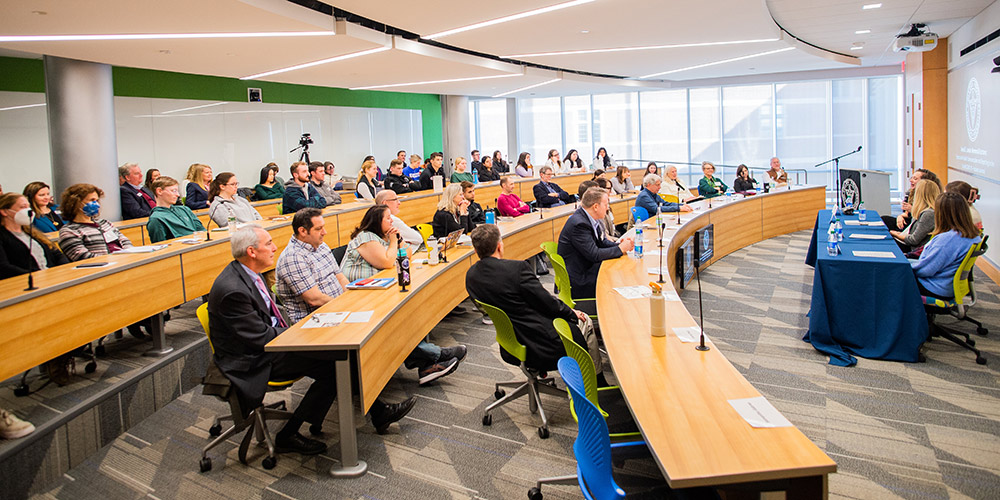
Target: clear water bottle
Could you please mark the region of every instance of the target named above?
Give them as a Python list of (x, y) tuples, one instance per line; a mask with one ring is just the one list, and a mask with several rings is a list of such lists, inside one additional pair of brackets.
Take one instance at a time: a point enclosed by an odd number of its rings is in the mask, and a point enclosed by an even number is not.
[(227, 205), (227, 209), (228, 213), (227, 220), (227, 229), (230, 234), (234, 233), (237, 228), (237, 220), (235, 215), (232, 209)]
[(657, 205), (657, 210), (655, 220), (655, 222), (658, 230), (662, 225), (663, 223), (662, 209), (662, 205)]
[(837, 234), (833, 224), (831, 224), (830, 229), (828, 233), (828, 255), (832, 257), (837, 255), (839, 252), (839, 244)]
[(867, 219), (864, 203), (862, 200), (859, 204), (858, 217), (860, 222), (861, 221), (866, 221)]
[(636, 227), (635, 232), (635, 242), (634, 249), (635, 257), (639, 259), (643, 258), (643, 243), (644, 239), (643, 230), (641, 221)]
[(761, 194), (762, 190), (762, 184), (755, 181), (754, 183), (755, 185), (755, 190), (757, 194)]
[(732, 201), (732, 199), (734, 191), (732, 187), (730, 187), (726, 192), (725, 194), (726, 198), (726, 202), (728, 203)]
[(835, 219), (835, 231), (837, 239), (837, 241), (843, 241), (843, 226), (839, 218), (839, 217)]
[(852, 201), (848, 199), (848, 200), (845, 201), (845, 213), (853, 210), (853, 205)]

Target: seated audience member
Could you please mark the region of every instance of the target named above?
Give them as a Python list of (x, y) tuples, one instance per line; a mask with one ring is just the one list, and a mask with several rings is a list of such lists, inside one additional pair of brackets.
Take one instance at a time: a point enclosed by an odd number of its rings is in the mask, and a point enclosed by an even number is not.
[(714, 176), (715, 166), (710, 162), (704, 161), (702, 167), (704, 177), (700, 179), (698, 189), (700, 195), (706, 198), (711, 198), (723, 195), (729, 189), (723, 182)]
[(486, 222), (485, 210), (475, 201), (475, 189), (476, 185), (468, 181), (464, 181), (460, 183), (465, 200), (468, 201), (468, 216), (471, 222), (476, 225), (483, 224)]
[(912, 222), (911, 211), (911, 204), (916, 184), (921, 180), (929, 180), (938, 184), (939, 189), (942, 187), (939, 179), (936, 174), (926, 169), (916, 169), (909, 179), (909, 189), (900, 204), (903, 212), (901, 215), (894, 217), (890, 214), (884, 214), (880, 217), (890, 230), (903, 230)]
[(382, 182), (376, 178), (379, 171), (379, 168), (374, 160), (366, 160), (363, 164), (358, 176), (356, 187), (356, 198), (370, 201), (374, 200), (374, 196), (383, 186)]
[(933, 238), (926, 244), (918, 261), (911, 263), (921, 295), (949, 299), (954, 297), (953, 283), (955, 274), (972, 245), (980, 242), (980, 232), (973, 224), (967, 200), (955, 192), (946, 192), (939, 195), (935, 201)]
[(654, 162), (649, 162), (643, 175), (644, 178), (645, 176), (646, 175), (651, 174), (655, 174), (659, 175), (659, 170), (657, 164)]
[(122, 218), (126, 220), (148, 217), (156, 205), (155, 195), (151, 189), (145, 190), (142, 184), (143, 175), (139, 165), (132, 163), (127, 163), (119, 168), (119, 175), (126, 180), (120, 187), (120, 198)]
[[(605, 231), (608, 236), (612, 238), (617, 238), (620, 234), (616, 228), (613, 211), (610, 207), (601, 222), (604, 226)], [(599, 188), (604, 190), (609, 193), (609, 196), (614, 194), (610, 181), (603, 178), (598, 178), (593, 181)], [(583, 197), (580, 193), (579, 197)]]
[[(413, 181), (419, 183), (422, 171), (422, 160), (420, 156), (416, 154), (410, 155), (410, 165), (403, 169), (403, 175), (404, 175)], [(419, 190), (419, 188), (413, 190)]]
[(582, 181), (578, 187), (577, 199), (582, 199), (583, 195), (588, 189), (596, 187), (600, 187), (597, 181), (591, 180)]
[(278, 199), (284, 197), (285, 187), (281, 183), (277, 181), (278, 166), (274, 163), (269, 163), (260, 170), (260, 178), (259, 183), (254, 186), (255, 200), (263, 200)]
[[(577, 344), (587, 348), (593, 358), (600, 385), (604, 385), (602, 361), (592, 323), (586, 313), (572, 309), (545, 289), (533, 271), (529, 261), (504, 259), (504, 248), (499, 229), (496, 225), (482, 225), (471, 233), (472, 242), (479, 259), (466, 273), (466, 287), (470, 297), (503, 310), (510, 318), (517, 340), (526, 347), (525, 365), (535, 370), (544, 371), (553, 370), (558, 359), (567, 355), (552, 320), (560, 317), (567, 321)], [(501, 348), (501, 356), (507, 363), (520, 363), (515, 357)]]
[(258, 211), (253, 207), (249, 201), (237, 194), (239, 183), (234, 173), (222, 172), (215, 178), (210, 186), (209, 200), (210, 202), (209, 213), (212, 220), (219, 227), (228, 227), (230, 214), (234, 217), (237, 223), (246, 223), (263, 219)]
[(602, 170), (612, 170), (614, 164), (611, 156), (609, 155), (604, 147), (600, 147), (595, 158), (592, 163), (591, 170), (603, 169)]
[(400, 160), (401, 164), (405, 165), (407, 161), (407, 157), (406, 152), (405, 150), (399, 150), (396, 155), (396, 159)]
[(551, 168), (554, 173), (568, 173), (568, 167), (564, 168), (559, 151), (556, 149), (551, 149), (548, 153), (548, 157), (543, 167), (547, 167)]
[[(343, 266), (345, 274), (350, 281), (372, 277), (381, 270), (395, 268), (398, 245), (401, 239), (392, 222), (390, 209), (384, 205), (377, 205), (367, 210), (359, 225), (353, 232), (345, 254)], [(467, 349), (463, 344), (445, 349), (426, 341), (421, 341), (404, 361), (404, 365), (409, 369), (418, 369), (419, 385), (424, 385), (436, 379), (452, 373), (466, 354)]]
[(744, 164), (740, 164), (737, 168), (736, 173), (736, 177), (733, 188), (737, 193), (743, 193), (756, 192), (755, 188), (756, 180), (750, 176), (749, 168)]
[(429, 162), (425, 166), (421, 174), (420, 179), (421, 190), (429, 190), (433, 189), (433, 177), (441, 177), (442, 186), (447, 184), (443, 167), (443, 154), (440, 152), (435, 152), (430, 155)]
[(983, 228), (982, 218), (978, 210), (973, 206), (973, 187), (964, 181), (953, 181), (948, 183), (945, 187), (945, 192), (954, 192), (959, 193), (962, 197), (968, 201), (970, 213), (974, 226), (981, 231)]
[(492, 159), (491, 157), (485, 157), (482, 161), (482, 167), (479, 171), (479, 181), (483, 183), (495, 181), (499, 180), (501, 176), (499, 172), (494, 169)]
[(911, 213), (915, 214), (913, 221), (904, 231), (889, 230), (890, 234), (894, 237), (901, 250), (905, 253), (926, 244), (935, 228), (934, 200), (941, 194), (941, 190), (936, 183), (928, 180), (921, 180), (917, 183), (912, 199)]
[(376, 173), (374, 179), (378, 181), (380, 188), (384, 180), (384, 173), (380, 166), (377, 163), (373, 155), (369, 155), (364, 158), (362, 165), (362, 171), (364, 168), (364, 164), (369, 161), (375, 162)]
[(608, 175), (606, 171), (602, 169), (597, 169), (593, 171), (593, 175), (591, 180), (597, 181), (599, 179), (607, 179), (606, 175)]
[(461, 184), (451, 184), (444, 189), (432, 220), (433, 234), (434, 238), (442, 238), (459, 229), (463, 229), (465, 234), (469, 234), (477, 225), (469, 218), (469, 201), (465, 199)]
[[(339, 190), (343, 189), (343, 177), (335, 172), (335, 165), (329, 161), (324, 162), (325, 180), (333, 190)], [(337, 194), (338, 198), (341, 195)]]
[(581, 201), (581, 207), (569, 217), (559, 236), (557, 253), (564, 258), (571, 285), (573, 298), (587, 298), (595, 296), (597, 275), (602, 261), (619, 257), (632, 250), (634, 243), (632, 238), (622, 238), (620, 242), (609, 239), (601, 222), (609, 208), (609, 194), (598, 187), (587, 189)]
[(393, 190), (383, 190), (376, 195), (375, 200), (376, 205), (384, 205), (388, 207), (391, 215), (393, 226), (408, 246), (410, 255), (416, 252), (423, 243), (423, 238), (419, 231), (409, 226), (401, 219), (398, 216), (401, 204), (399, 197)]
[(484, 168), (484, 166), (481, 160), (481, 155), (479, 150), (472, 150), (470, 154), (471, 160), (469, 168), (473, 171), (482, 172)]
[(311, 182), (307, 163), (300, 161), (292, 164), (290, 168), (291, 179), (283, 194), (282, 209), (283, 214), (293, 214), (303, 208), (326, 208), (327, 200), (319, 193)]
[(146, 171), (145, 180), (143, 185), (143, 189), (151, 198), (155, 200), (152, 193), (152, 183), (161, 176), (160, 171), (154, 168)]
[(615, 175), (610, 180), (612, 188), (615, 194), (621, 195), (636, 190), (631, 180), (631, 172), (626, 166), (618, 166)]
[[(277, 248), (268, 232), (255, 225), (248, 225), (236, 231), (230, 241), (234, 261), (227, 265), (213, 283), (208, 300), (209, 325), (215, 363), (232, 384), (244, 415), (261, 405), (270, 380), (290, 380), (304, 376), (314, 379), (292, 415), (275, 437), (275, 445), (278, 452), (296, 452), (306, 455), (320, 454), (327, 449), (324, 443), (304, 437), (299, 432), (301, 425), (308, 421), (314, 434), (320, 432), (326, 416), (336, 396), (335, 365), (324, 352), (297, 352), (279, 353), (265, 352), (264, 346), (284, 331), (287, 325), (259, 274), (274, 264)], [(413, 407), (415, 400), (411, 398), (401, 403), (389, 405), (377, 398), (370, 411), (376, 431), (383, 434), (391, 423), (400, 420)]]
[(788, 177), (786, 172), (781, 167), (780, 159), (776, 157), (772, 157), (770, 160), (770, 169), (766, 172), (771, 181), (778, 184), (784, 184), (788, 182)]
[(326, 168), (324, 164), (320, 162), (312, 162), (309, 164), (310, 182), (320, 195), (326, 200), (327, 206), (334, 205), (342, 203), (342, 199), (339, 193), (337, 193), (331, 183), (326, 180)]
[(69, 220), (59, 231), (59, 247), (70, 261), (77, 261), (100, 255), (107, 255), (123, 249), (132, 247), (132, 243), (113, 225), (105, 219), (99, 217), (101, 208), (100, 199), (105, 194), (97, 187), (90, 184), (75, 184), (66, 189), (62, 195), (63, 208)]
[(455, 170), (451, 175), (450, 182), (454, 183), (458, 183), (466, 181), (469, 182), (473, 182), (473, 177), (472, 173), (467, 171), (468, 166), (465, 157), (457, 157), (454, 164)]
[(153, 184), (157, 205), (150, 215), (147, 224), (147, 232), (152, 243), (190, 235), (195, 232), (204, 231), (206, 229), (188, 206), (175, 204), (180, 196), (177, 181), (167, 176), (162, 176)]
[(553, 175), (553, 168), (546, 166), (539, 168), (539, 176), (541, 180), (533, 187), (533, 194), (536, 201), (536, 205), (540, 208), (549, 208), (561, 206), (575, 201), (573, 196), (561, 188), (558, 184), (551, 182)]
[(519, 198), (519, 196), (513, 193), (514, 184), (509, 175), (505, 176), (500, 179), (500, 186), (502, 191), (497, 200), (497, 207), (501, 216), (515, 217), (530, 212), (530, 206)]
[(209, 194), (208, 192), (209, 186), (213, 179), (213, 173), (211, 167), (201, 164), (193, 164), (192, 177), (186, 187), (186, 197), (184, 201), (185, 205), (193, 210), (204, 209), (208, 207)]
[(563, 164), (568, 172), (581, 171), (585, 170), (586, 167), (584, 165), (577, 150), (571, 149), (563, 160)]
[(682, 202), (686, 203), (696, 199), (697, 197), (692, 195), (687, 187), (682, 183), (678, 177), (678, 173), (677, 168), (673, 165), (667, 165), (664, 170), (665, 174), (661, 187), (660, 195), (665, 201), (678, 203)]
[(68, 263), (66, 256), (42, 233), (31, 226), (31, 218), (28, 214), (29, 208), (28, 198), (19, 193), (7, 193), (0, 196), (0, 215), (2, 219), (0, 227), (0, 280)]
[(28, 184), (23, 191), (24, 196), (29, 200), (29, 204), (34, 213), (33, 226), (42, 232), (47, 233), (57, 231), (64, 223), (63, 218), (53, 209), (57, 208), (53, 201), (53, 197), (49, 186), (43, 182), (37, 181)]
[(393, 159), (390, 163), (389, 172), (386, 176), (385, 181), (385, 187), (397, 194), (409, 193), (415, 191), (420, 187), (418, 182), (414, 181), (409, 177), (403, 174), (403, 163), (398, 159)]
[(534, 177), (535, 173), (534, 168), (531, 164), (531, 154), (523, 151), (519, 156), (514, 172), (521, 177)]
[(654, 216), (657, 212), (658, 206), (662, 212), (689, 212), (693, 209), (688, 205), (664, 201), (659, 195), (662, 184), (662, 180), (657, 174), (647, 174), (643, 180), (643, 187), (635, 200), (635, 206), (641, 207), (646, 210), (649, 216)]
[(290, 321), (296, 323), (318, 308), (344, 292), (346, 286), (349, 282), (342, 272), (330, 248), (323, 240), (326, 234), (325, 223), (321, 210), (316, 208), (304, 208), (295, 213), (292, 223), (293, 236), (279, 257), (275, 269), (275, 290), (286, 310)]
[(503, 155), (500, 150), (496, 150), (493, 154), (493, 166), (498, 172), (502, 174), (510, 172), (510, 168), (508, 163), (503, 159)]

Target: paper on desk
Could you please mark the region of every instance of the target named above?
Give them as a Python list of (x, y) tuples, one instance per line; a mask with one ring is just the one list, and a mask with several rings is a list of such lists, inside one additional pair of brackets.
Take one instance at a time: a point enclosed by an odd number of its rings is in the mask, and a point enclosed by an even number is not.
[(844, 223), (846, 225), (850, 225), (854, 226), (855, 225), (859, 225), (857, 226), (863, 225), (861, 221), (855, 220), (845, 220)]
[(331, 313), (319, 313), (313, 314), (311, 318), (303, 326), (303, 328), (321, 328), (337, 326), (347, 318), (349, 312), (335, 312)]
[(849, 235), (849, 238), (855, 239), (878, 240), (882, 240), (886, 239), (887, 235), (881, 234), (873, 234), (856, 233)]
[(150, 253), (167, 247), (168, 245), (164, 244), (159, 245), (136, 246), (125, 248), (115, 252), (117, 254)]
[(858, 257), (888, 258), (895, 258), (895, 253), (888, 251), (867, 251), (853, 250), (852, 252), (853, 256)]
[(730, 404), (745, 421), (753, 427), (760, 428), (790, 427), (793, 425), (765, 398), (761, 396), (752, 398), (728, 400)]
[(647, 286), (640, 285), (636, 286), (620, 287), (613, 289), (627, 299), (638, 299), (651, 296), (652, 290)]
[(356, 311), (351, 313), (344, 321), (346, 323), (365, 323), (369, 322), (372, 317), (374, 311), (370, 310), (368, 311)]
[[(691, 326), (689, 327), (674, 327), (673, 331), (680, 341), (686, 343), (692, 343), (700, 341), (701, 330), (696, 326)], [(708, 338), (706, 334), (706, 341)]]

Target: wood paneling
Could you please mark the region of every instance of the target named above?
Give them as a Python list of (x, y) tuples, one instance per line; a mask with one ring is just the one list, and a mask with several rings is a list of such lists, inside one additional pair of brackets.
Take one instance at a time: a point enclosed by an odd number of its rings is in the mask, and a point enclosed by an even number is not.
[(797, 190), (789, 193), (779, 192), (761, 196), (762, 209), (762, 239), (768, 239), (783, 234), (813, 228), (816, 220), (816, 213), (825, 208), (825, 188), (817, 187), (817, 188)]
[(716, 200), (712, 203), (718, 207), (711, 212), (710, 222), (715, 225), (715, 259), (721, 258), (734, 251), (761, 240), (762, 231), (761, 212), (761, 197), (752, 196), (747, 198), (726, 203), (718, 203), (722, 200)]

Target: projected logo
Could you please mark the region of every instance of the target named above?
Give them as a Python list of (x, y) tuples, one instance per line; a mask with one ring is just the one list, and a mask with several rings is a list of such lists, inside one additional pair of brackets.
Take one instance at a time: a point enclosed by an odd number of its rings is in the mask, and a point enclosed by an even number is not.
[(849, 201), (853, 207), (858, 207), (860, 200), (860, 190), (858, 186), (852, 178), (847, 178), (843, 180), (841, 188), (841, 195), (843, 206), (846, 206)]
[(967, 90), (965, 112), (966, 110), (966, 123), (967, 131), (970, 141), (975, 142), (977, 138), (980, 129), (981, 111), (981, 101), (980, 88), (976, 78), (971, 78)]

